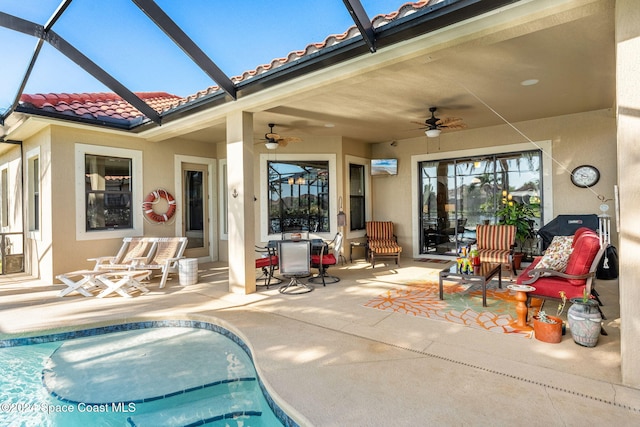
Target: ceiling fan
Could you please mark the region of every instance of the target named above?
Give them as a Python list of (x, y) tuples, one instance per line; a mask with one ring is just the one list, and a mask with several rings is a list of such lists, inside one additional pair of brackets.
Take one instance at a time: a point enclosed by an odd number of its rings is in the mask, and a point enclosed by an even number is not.
[(273, 128), (275, 124), (269, 122), (270, 131), (265, 134), (263, 141), (267, 149), (271, 150), (276, 149), (281, 146), (284, 147), (291, 142), (300, 142), (303, 140), (298, 137), (281, 137), (280, 135), (273, 132)]
[(425, 129), (425, 134), (429, 137), (435, 137), (439, 136), (442, 130), (458, 129), (462, 129), (466, 128), (466, 124), (463, 123), (461, 118), (451, 117), (446, 118), (442, 119), (435, 117), (435, 113), (438, 107), (430, 107), (429, 110), (431, 113), (431, 118), (426, 119), (424, 123), (414, 122), (418, 124), (425, 125), (422, 129)]

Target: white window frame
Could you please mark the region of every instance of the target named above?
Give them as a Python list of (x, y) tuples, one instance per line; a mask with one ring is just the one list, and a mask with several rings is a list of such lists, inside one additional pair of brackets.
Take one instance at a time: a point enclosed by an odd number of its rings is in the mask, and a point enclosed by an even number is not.
[[(552, 140), (545, 140), (532, 143), (524, 143), (509, 145), (484, 147), (482, 148), (427, 154), (415, 155), (411, 156), (411, 181), (412, 207), (411, 205), (412, 230), (417, 230), (420, 228), (419, 219), (415, 213), (418, 212), (419, 190), (418, 185), (419, 179), (418, 175), (419, 171), (418, 166), (419, 162), (489, 155), (536, 150), (541, 150), (542, 183), (543, 205), (541, 207), (544, 219), (548, 222), (553, 216), (553, 177), (552, 144)], [(419, 233), (413, 231), (412, 238), (413, 257), (416, 258), (427, 256), (419, 253), (420, 244), (419, 241)]]
[(268, 186), (266, 180), (268, 179), (267, 164), (268, 161), (302, 161), (306, 160), (321, 161), (328, 161), (329, 175), (329, 195), (330, 199), (329, 220), (329, 232), (323, 233), (313, 233), (318, 237), (329, 240), (332, 239), (339, 230), (337, 224), (338, 203), (337, 184), (337, 163), (335, 154), (322, 154), (307, 153), (303, 154), (278, 154), (276, 160), (272, 154), (260, 154), (260, 180), (260, 238), (262, 242), (266, 242), (270, 240), (281, 240), (281, 234), (268, 234)]
[[(94, 240), (118, 238), (143, 235), (144, 229), (144, 220), (141, 206), (143, 183), (143, 151), (77, 143), (75, 143), (75, 162), (76, 240)], [(108, 157), (130, 158), (132, 162), (132, 204), (132, 212), (133, 228), (121, 229), (90, 231), (86, 231), (85, 188), (85, 173), (86, 169), (85, 158), (86, 154)], [(134, 205), (139, 201), (140, 203), (139, 209)]]
[[(28, 194), (28, 216), (27, 220), (29, 236), (32, 239), (37, 240), (41, 240), (42, 216), (42, 179), (40, 171), (41, 169), (41, 154), (40, 147), (36, 147), (26, 152), (27, 168), (26, 175)], [(38, 160), (38, 183), (39, 193), (37, 214), (38, 212), (38, 229), (34, 229), (35, 214), (36, 210), (34, 206), (34, 175), (33, 164), (35, 160)]]
[[(350, 172), (349, 165), (353, 164), (365, 166), (364, 167), (365, 214), (365, 221), (370, 221), (372, 208), (371, 197), (371, 184), (370, 163), (370, 159), (369, 159), (347, 155), (345, 157), (344, 175), (345, 179), (346, 195), (344, 202), (344, 213), (350, 213)], [(346, 235), (346, 239), (352, 239), (363, 238), (366, 234), (366, 230), (359, 230), (351, 231), (348, 223), (345, 227)], [(351, 221), (349, 217), (347, 222)]]

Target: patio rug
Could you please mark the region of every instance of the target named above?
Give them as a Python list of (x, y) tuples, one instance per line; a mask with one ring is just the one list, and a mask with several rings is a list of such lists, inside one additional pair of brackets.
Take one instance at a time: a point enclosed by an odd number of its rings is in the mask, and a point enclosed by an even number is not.
[[(390, 290), (364, 304), (365, 307), (394, 312), (440, 321), (464, 325), (472, 328), (530, 338), (534, 335), (531, 331), (520, 331), (511, 326), (517, 318), (515, 293), (506, 288), (507, 284), (503, 282), (503, 289), (497, 288), (497, 282), (493, 281), (487, 285), (487, 307), (482, 307), (482, 289), (480, 284), (460, 284), (444, 281), (444, 300), (439, 299), (438, 281), (408, 281), (404, 287)], [(530, 310), (529, 318), (537, 312), (542, 300), (533, 297)]]

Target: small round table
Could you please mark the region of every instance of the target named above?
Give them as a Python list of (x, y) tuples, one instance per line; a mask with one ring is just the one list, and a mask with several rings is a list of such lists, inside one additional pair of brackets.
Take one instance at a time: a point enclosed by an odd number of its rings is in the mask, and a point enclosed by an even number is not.
[(522, 330), (532, 330), (533, 328), (527, 324), (527, 320), (528, 308), (526, 304), (527, 296), (527, 292), (531, 292), (536, 290), (536, 288), (532, 286), (524, 285), (508, 285), (507, 288), (511, 290), (517, 292), (515, 297), (518, 302), (516, 308), (517, 316), (517, 321), (512, 324), (513, 327)]

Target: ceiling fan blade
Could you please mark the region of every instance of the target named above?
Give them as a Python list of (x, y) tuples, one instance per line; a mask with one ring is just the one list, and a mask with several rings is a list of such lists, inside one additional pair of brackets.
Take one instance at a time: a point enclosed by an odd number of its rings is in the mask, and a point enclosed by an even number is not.
[(287, 143), (286, 139), (280, 139), (276, 141), (276, 142), (280, 145), (278, 146), (285, 147), (288, 145), (288, 141)]
[(457, 117), (449, 117), (442, 119), (438, 120), (438, 125), (446, 125), (448, 126), (452, 124), (457, 124), (462, 122), (462, 119)]
[(280, 135), (273, 133), (267, 133), (266, 135), (265, 133), (265, 138), (275, 140), (279, 140), (281, 139)]
[(292, 143), (301, 142), (302, 140), (301, 138), (297, 137), (286, 137), (279, 139), (278, 142)]

